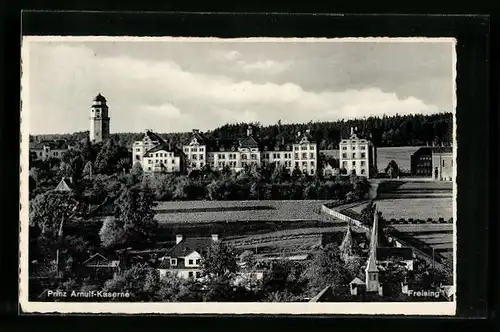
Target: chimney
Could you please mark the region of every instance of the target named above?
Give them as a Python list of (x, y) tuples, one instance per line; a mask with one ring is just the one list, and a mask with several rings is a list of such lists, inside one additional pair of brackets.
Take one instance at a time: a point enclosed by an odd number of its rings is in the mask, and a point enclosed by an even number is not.
[(176, 244), (179, 244), (183, 239), (183, 235), (179, 234), (177, 235), (176, 236)]
[(220, 240), (219, 239), (218, 234), (212, 234), (211, 237), (212, 237), (212, 241), (216, 242)]
[(252, 136), (252, 127), (250, 124), (247, 129), (247, 136)]

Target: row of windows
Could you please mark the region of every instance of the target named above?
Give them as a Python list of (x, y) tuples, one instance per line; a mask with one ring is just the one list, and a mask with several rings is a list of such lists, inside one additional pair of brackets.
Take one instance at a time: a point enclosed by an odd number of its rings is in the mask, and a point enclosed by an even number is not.
[[(366, 150), (366, 145), (361, 145), (360, 148), (360, 150)], [(342, 150), (348, 150), (348, 146), (342, 146)], [(351, 146), (352, 151), (353, 150), (356, 150), (356, 146)]]
[(264, 153), (262, 156), (263, 159), (269, 159), (271, 155), (273, 159), (279, 159), (283, 158), (286, 159), (290, 159), (292, 158), (292, 154), (290, 153), (271, 153), (273, 154), (268, 153)]
[(204, 160), (204, 155), (202, 154), (196, 155), (198, 154), (192, 154), (190, 157), (191, 160)]
[[(175, 159), (154, 159), (154, 163), (156, 164), (160, 164), (161, 163), (166, 164), (170, 163), (171, 164), (175, 164)], [(148, 160), (148, 164), (153, 164), (153, 159), (146, 159)]]
[[(191, 167), (196, 168), (197, 166), (197, 165), (194, 161), (192, 164), (191, 162)], [(202, 162), (200, 162), (199, 165), (200, 168), (204, 167), (204, 163)]]
[[(348, 154), (346, 153), (342, 153), (342, 157), (343, 159), (347, 159)], [(360, 153), (360, 158), (366, 158), (366, 153), (362, 152), (364, 153)], [(356, 159), (356, 155), (357, 155), (356, 153), (352, 153), (352, 159)]]
[(184, 152), (188, 153), (189, 151), (194, 152), (204, 152), (205, 150), (205, 148), (203, 147), (184, 147)]
[[(189, 259), (187, 264), (185, 265), (200, 265), (200, 259)], [(177, 258), (171, 258), (170, 261), (170, 265), (173, 266), (177, 266)]]
[[(347, 161), (343, 161), (343, 167), (346, 168), (348, 164), (348, 162)], [(364, 161), (360, 161), (360, 165), (363, 166), (367, 165), (366, 164), (366, 162)], [(354, 168), (356, 165), (356, 161), (352, 161), (351, 164)]]
[(297, 146), (298, 145), (294, 146), (294, 150), (296, 151), (301, 150), (315, 150), (315, 145), (305, 145)]

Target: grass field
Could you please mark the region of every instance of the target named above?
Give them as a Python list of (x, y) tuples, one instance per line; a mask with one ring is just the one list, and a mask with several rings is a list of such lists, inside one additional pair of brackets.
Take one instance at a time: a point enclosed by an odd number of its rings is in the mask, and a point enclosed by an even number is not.
[(191, 223), (223, 221), (282, 221), (305, 220), (315, 220), (328, 222), (332, 222), (331, 218), (320, 213), (321, 205), (329, 201), (309, 200), (301, 200), (299, 201), (193, 201), (171, 202), (160, 202), (156, 208), (157, 213), (156, 218), (160, 223), (178, 223), (182, 222)]
[(377, 166), (379, 171), (383, 171), (387, 166), (390, 161), (393, 160), (399, 165), (399, 167), (405, 170), (410, 170), (410, 159), (412, 154), (421, 147), (384, 147), (382, 148), (377, 148)]

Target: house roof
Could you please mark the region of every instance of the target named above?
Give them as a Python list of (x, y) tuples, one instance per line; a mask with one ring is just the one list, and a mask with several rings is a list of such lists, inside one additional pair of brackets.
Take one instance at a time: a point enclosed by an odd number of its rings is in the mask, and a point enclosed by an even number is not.
[(97, 253), (93, 255), (85, 261), (84, 260), (83, 264), (86, 264), (94, 260), (99, 259), (99, 258), (103, 260), (108, 261), (108, 259), (102, 255), (98, 253)]
[(403, 260), (412, 260), (414, 257), (413, 253), (413, 249), (410, 247), (380, 247), (378, 248), (377, 249), (377, 261), (383, 261), (388, 259), (392, 257), (399, 258)]
[(239, 146), (242, 148), (258, 148), (259, 146), (259, 142), (252, 136), (247, 136), (241, 140)]
[(327, 286), (320, 292), (309, 301), (310, 302), (324, 302), (331, 294), (332, 287), (331, 286)]
[(144, 157), (148, 157), (152, 155), (151, 154), (156, 152), (161, 151), (173, 152), (179, 154), (181, 153), (181, 150), (176, 147), (172, 144), (170, 143), (164, 142), (154, 147), (147, 151), (144, 155)]
[(146, 130), (145, 137), (143, 139), (147, 137), (148, 138), (152, 141), (157, 141), (161, 143), (165, 142), (164, 141), (164, 139), (162, 138), (157, 134), (149, 130)]
[(349, 283), (352, 284), (359, 285), (363, 285), (366, 283), (360, 279), (361, 278), (356, 277)]
[(49, 146), (51, 150), (52, 149), (60, 149), (65, 150), (63, 149), (68, 149), (68, 147), (73, 145), (76, 143), (71, 141), (62, 139), (58, 139), (56, 140), (45, 140), (38, 142), (32, 142), (30, 145), (30, 149), (39, 150), (43, 149), (45, 146)]
[(57, 191), (71, 191), (73, 190), (73, 186), (70, 180), (65, 178), (62, 178), (61, 180), (54, 190)]
[(186, 238), (177, 244), (168, 251), (165, 256), (175, 258), (184, 257), (194, 251), (196, 251), (201, 254), (207, 251), (208, 249), (214, 242), (211, 237), (194, 237), (190, 238)]

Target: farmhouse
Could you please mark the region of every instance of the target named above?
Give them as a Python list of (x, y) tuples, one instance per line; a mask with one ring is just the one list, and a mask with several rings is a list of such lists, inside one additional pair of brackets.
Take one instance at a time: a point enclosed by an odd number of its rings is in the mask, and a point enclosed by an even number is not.
[(211, 237), (203, 238), (197, 237), (189, 238), (185, 238), (181, 235), (176, 235), (176, 245), (169, 250), (161, 260), (162, 261), (159, 268), (160, 276), (164, 276), (168, 274), (174, 274), (184, 279), (195, 278), (201, 278), (201, 261), (202, 257), (208, 250), (213, 243), (219, 241), (218, 235), (214, 233)]

